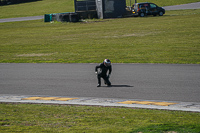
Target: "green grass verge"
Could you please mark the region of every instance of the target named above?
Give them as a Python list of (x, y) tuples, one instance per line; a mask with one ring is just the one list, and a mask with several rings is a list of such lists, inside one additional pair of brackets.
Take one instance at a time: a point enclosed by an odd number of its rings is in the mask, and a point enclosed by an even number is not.
[[(72, 12), (74, 12), (74, 1), (72, 0), (61, 0), (57, 1), (53, 0), (43, 0), (39, 1), (26, 3), (16, 4), (14, 5), (0, 6), (0, 18), (9, 18), (22, 17), (31, 16), (35, 16), (53, 13)], [(149, 2), (153, 2), (160, 6), (176, 5), (188, 3), (197, 2), (200, 0), (152, 0)], [(127, 0), (127, 5), (130, 6), (130, 0)], [(146, 0), (139, 0), (139, 2), (146, 2)], [(134, 1), (135, 0), (132, 0), (132, 4)]]
[(151, 133), (167, 133), (171, 132), (176, 133), (196, 133), (200, 132), (200, 113), (196, 113), (177, 111), (168, 111), (154, 110), (140, 109), (122, 108), (118, 108), (87, 106), (74, 106), (60, 105), (22, 104), (6, 104), (2, 103), (0, 106), (0, 132), (61, 132), (74, 133), (83, 132), (88, 133), (92, 132), (99, 133), (105, 133), (111, 132), (115, 133), (119, 132), (128, 133)]
[(44, 23), (43, 20), (29, 21), (20, 22), (0, 23), (0, 48), (0, 63), (42, 63), (40, 62), (48, 63), (93, 63), (100, 62), (105, 58), (111, 59), (113, 63), (161, 63), (200, 64), (200, 42), (199, 44), (200, 32), (199, 28), (200, 26), (200, 9), (197, 10), (189, 10), (167, 11), (165, 16), (159, 17), (151, 17), (151, 16), (142, 18), (138, 17), (113, 19), (95, 20), (89, 20), (85, 22), (71, 23), (62, 23), (58, 22), (50, 23)]
[(72, 0), (61, 0), (57, 1), (53, 0), (42, 0), (40, 1), (32, 2), (17, 4), (12, 5), (0, 6), (0, 18), (13, 18), (20, 17), (35, 16), (47, 14), (54, 13), (70, 12), (74, 12), (74, 1)]

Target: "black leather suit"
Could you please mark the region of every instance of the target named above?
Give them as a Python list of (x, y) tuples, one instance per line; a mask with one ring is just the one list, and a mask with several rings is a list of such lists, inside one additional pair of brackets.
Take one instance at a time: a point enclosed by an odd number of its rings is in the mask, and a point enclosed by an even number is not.
[[(110, 75), (112, 71), (112, 66), (107, 66), (107, 67), (103, 64), (105, 63), (102, 63), (98, 65), (95, 67), (95, 72), (98, 72), (97, 76), (98, 80), (98, 84), (101, 85), (101, 78), (103, 78), (105, 82), (105, 85), (106, 83), (109, 87), (111, 84), (111, 82), (109, 80), (109, 75), (108, 77), (107, 73)], [(100, 69), (99, 71), (97, 70)]]

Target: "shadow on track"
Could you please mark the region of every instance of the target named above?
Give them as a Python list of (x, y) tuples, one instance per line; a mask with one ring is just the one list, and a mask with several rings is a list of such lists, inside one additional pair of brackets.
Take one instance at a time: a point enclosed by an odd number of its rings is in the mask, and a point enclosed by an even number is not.
[(125, 85), (112, 85), (109, 87), (133, 87), (135, 86)]
[(125, 85), (113, 85), (109, 86), (100, 86), (103, 87), (133, 87), (135, 86)]

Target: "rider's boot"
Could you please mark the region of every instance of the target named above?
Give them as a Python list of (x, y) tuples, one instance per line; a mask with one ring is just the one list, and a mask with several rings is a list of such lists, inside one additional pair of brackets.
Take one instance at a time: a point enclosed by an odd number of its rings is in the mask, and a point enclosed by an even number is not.
[(101, 87), (100, 83), (99, 85), (98, 83), (97, 87)]

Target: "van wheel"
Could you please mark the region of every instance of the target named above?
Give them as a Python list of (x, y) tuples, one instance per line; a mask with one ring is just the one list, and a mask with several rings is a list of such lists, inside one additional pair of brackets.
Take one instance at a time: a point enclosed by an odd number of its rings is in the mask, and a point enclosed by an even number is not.
[(145, 15), (146, 14), (142, 12), (141, 14), (140, 12), (140, 17), (144, 17)]
[(159, 16), (163, 16), (163, 12), (161, 10), (158, 14)]

